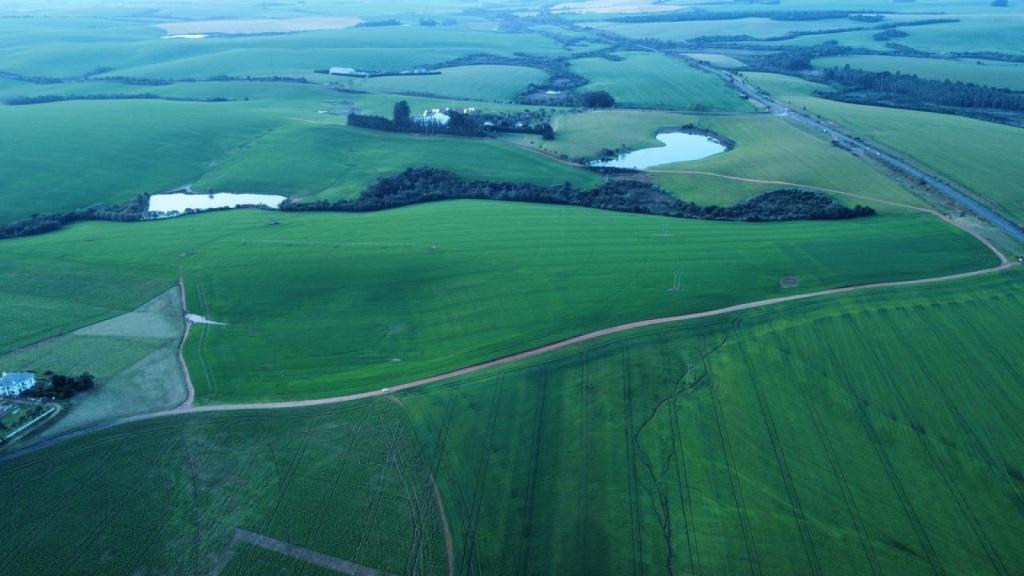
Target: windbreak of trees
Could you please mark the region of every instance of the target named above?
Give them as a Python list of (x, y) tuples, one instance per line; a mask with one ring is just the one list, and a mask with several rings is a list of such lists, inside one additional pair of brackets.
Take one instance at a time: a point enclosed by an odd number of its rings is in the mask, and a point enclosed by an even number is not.
[(96, 220), (115, 221), (137, 221), (142, 219), (148, 207), (149, 195), (144, 194), (138, 196), (130, 202), (121, 205), (99, 204), (90, 207), (62, 213), (44, 214), (37, 214), (28, 218), (0, 225), (0, 239), (35, 235), (58, 230), (65, 225), (80, 221)]
[(366, 189), (360, 197), (350, 200), (307, 202), (286, 201), (280, 208), (286, 211), (317, 211), (370, 212), (421, 203), (457, 199), (480, 199), (570, 205), (614, 211), (699, 219), (758, 222), (796, 220), (846, 219), (872, 215), (876, 212), (870, 207), (858, 206), (851, 208), (841, 205), (826, 195), (812, 191), (792, 189), (774, 191), (754, 197), (731, 207), (701, 206), (681, 200), (655, 185), (639, 179), (614, 179), (592, 190), (579, 189), (567, 183), (548, 187), (525, 183), (477, 181), (466, 181), (449, 172), (432, 168), (411, 168), (397, 175), (383, 178)]
[(1017, 112), (1024, 111), (1024, 92), (1017, 92), (1003, 88), (996, 88), (957, 81), (924, 79), (914, 75), (885, 72), (871, 72), (852, 68), (848, 65), (841, 68), (829, 68), (822, 71), (822, 79), (840, 89), (839, 93), (822, 95), (844, 101), (863, 103), (879, 103), (902, 107), (926, 109), (930, 106), (1001, 110)]
[(74, 94), (60, 95), (46, 95), (8, 98), (2, 102), (10, 106), (18, 106), (50, 103), (68, 101), (92, 101), (115, 100), (158, 100), (182, 102), (217, 103), (231, 101), (227, 98), (221, 97), (203, 98), (162, 96), (150, 93), (116, 93), (112, 94), (88, 94), (78, 95)]
[(95, 377), (88, 372), (84, 372), (78, 376), (68, 376), (47, 371), (45, 380), (38, 382), (36, 386), (22, 394), (28, 397), (43, 397), (61, 400), (67, 400), (78, 394), (92, 390), (95, 386)]

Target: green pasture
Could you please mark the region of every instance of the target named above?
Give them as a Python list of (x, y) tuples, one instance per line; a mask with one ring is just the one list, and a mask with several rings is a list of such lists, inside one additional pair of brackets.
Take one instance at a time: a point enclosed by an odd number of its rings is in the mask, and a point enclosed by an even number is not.
[(571, 65), (574, 71), (590, 80), (585, 90), (605, 90), (615, 98), (618, 106), (628, 107), (699, 111), (706, 110), (729, 111), (752, 111), (753, 107), (731, 89), (718, 77), (693, 67), (682, 60), (655, 53), (626, 52), (619, 54), (623, 61), (613, 61), (602, 58), (585, 58), (574, 60)]
[[(21, 574), (50, 574), (64, 570), (86, 574), (160, 573), (169, 574), (207, 574), (224, 568), (223, 574), (286, 573), (319, 576), (314, 566), (243, 543), (232, 545), (235, 530), (240, 528), (284, 542), (338, 556), (344, 560), (391, 574), (442, 574), (447, 566), (445, 544), (429, 470), (420, 461), (419, 451), (395, 403), (385, 401), (353, 407), (337, 407), (327, 410), (176, 418), (116, 429), (60, 446), (71, 450), (52, 462), (53, 451), (38, 454), (46, 461), (20, 461), (2, 467), (0, 488), (5, 504), (1, 525), (6, 533), (0, 544), (4, 571)], [(60, 478), (74, 483), (57, 493), (47, 482)], [(93, 537), (77, 536), (85, 528)]]
[(748, 73), (746, 77), (775, 96), (835, 122), (847, 130), (906, 158), (964, 188), (974, 196), (993, 205), (1005, 215), (1018, 221), (1024, 221), (1024, 194), (1015, 183), (1024, 181), (1024, 164), (1020, 160), (1020, 151), (1024, 145), (1024, 131), (1016, 127), (951, 115), (841, 103), (813, 96), (813, 90), (821, 87), (798, 79), (768, 74)]
[(926, 79), (971, 83), (1015, 90), (1024, 90), (1024, 64), (1019, 64), (990, 60), (957, 60), (868, 55), (853, 55), (822, 58), (814, 61), (815, 68), (842, 67), (848, 65), (853, 68), (879, 72), (913, 74)]
[(399, 134), (351, 128), (333, 122), (317, 123), (293, 123), (274, 131), (227, 155), (194, 183), (194, 190), (214, 189), (222, 191), (275, 193), (307, 198), (335, 199), (341, 197), (354, 197), (380, 177), (393, 175), (409, 167), (430, 166), (450, 170), (467, 179), (530, 182), (547, 186), (569, 182), (586, 189), (599, 184), (602, 179), (598, 175), (564, 164), (530, 151), (487, 139)]
[(441, 69), (441, 75), (421, 76), (395, 76), (374, 78), (354, 81), (351, 85), (359, 89), (380, 93), (415, 94), (427, 94), (465, 99), (507, 102), (523, 91), (532, 83), (540, 84), (547, 79), (547, 74), (541, 70), (519, 66), (488, 66), (469, 66)]
[[(225, 90), (247, 87), (259, 92), (258, 101), (219, 103), (168, 102), (152, 100), (69, 102), (0, 108), (0, 199), (0, 223), (40, 213), (67, 211), (100, 202), (121, 203), (141, 193), (159, 193), (191, 183), (199, 189), (281, 193), (301, 197), (356, 196), (367, 184), (410, 166), (438, 166), (472, 178), (558, 184), (568, 181), (587, 188), (599, 182), (599, 177), (529, 152), (488, 140), (413, 136), (345, 128), (343, 118), (316, 114), (321, 109), (344, 115), (357, 102), (340, 98), (317, 102), (311, 86), (222, 83), (215, 85), (184, 84), (165, 88), (192, 93), (223, 94)], [(388, 111), (396, 99), (361, 95), (360, 104)], [(413, 106), (460, 104), (452, 101), (409, 99)]]
[[(928, 215), (894, 212), (859, 220), (752, 224), (672, 219), (565, 207), (462, 200), (367, 214), (294, 214), (254, 210), (216, 213), (147, 223), (86, 223), (54, 234), (4, 241), (0, 247), (3, 270), (42, 270), (40, 276), (24, 275), (4, 309), (19, 330), (8, 338), (15, 343), (67, 330), (104, 313), (94, 301), (136, 306), (151, 296), (152, 286), (170, 287), (180, 274), (185, 279), (190, 310), (228, 326), (196, 326), (186, 345), (186, 357), (202, 403), (322, 397), (391, 385), (487, 360), (603, 327), (643, 319), (714, 308), (794, 292), (779, 286), (782, 276), (800, 276), (799, 292), (873, 281), (908, 279), (976, 269), (994, 263), (995, 257), (969, 236)], [(107, 282), (128, 275), (139, 279), (111, 287)], [(33, 314), (23, 301), (43, 309), (44, 314)]]
[(754, 17), (738, 19), (670, 22), (634, 23), (602, 22), (587, 23), (588, 27), (611, 32), (635, 39), (651, 38), (667, 41), (684, 41), (702, 37), (725, 36), (749, 36), (755, 39), (761, 39), (781, 36), (791, 32), (801, 32), (855, 27), (864, 25), (844, 18), (823, 20), (795, 21), (778, 21), (765, 18)]
[[(230, 544), (237, 528), (392, 574), (816, 574), (854, 575), (1007, 574), (1024, 560), (1021, 471), (1024, 467), (1016, 342), (1023, 338), (1024, 301), (1014, 293), (1022, 273), (1017, 271), (959, 282), (846, 295), (619, 335), (492, 371), (380, 399), (345, 405), (269, 412), (220, 413), (158, 419), (108, 430), (0, 465), (0, 497), (9, 504), (1, 518), (0, 562), (20, 574), (46, 574), (62, 568), (88, 573), (154, 572), (251, 573), (323, 574), (315, 566), (264, 548)], [(445, 549), (445, 525), (453, 543), (450, 566)]]
[(716, 67), (727, 69), (743, 68), (747, 66), (745, 63), (738, 59), (724, 54), (710, 53), (690, 53), (685, 56), (704, 62), (706, 62)]
[[(540, 145), (546, 151), (571, 157), (595, 157), (602, 148), (631, 150), (662, 145), (655, 138), (655, 134), (691, 124), (713, 131), (736, 142), (733, 150), (700, 160), (656, 167), (652, 170), (709, 172), (733, 177), (786, 182), (829, 188), (915, 205), (920, 204), (918, 200), (892, 180), (880, 169), (830, 145), (823, 137), (778, 118), (767, 116), (696, 116), (660, 112), (620, 111), (616, 110), (557, 116), (555, 125), (558, 139)], [(707, 189), (692, 200), (705, 199), (719, 206), (733, 203), (725, 200), (713, 201), (720, 188), (712, 180), (705, 180)], [(754, 188), (722, 178), (723, 190), (734, 191), (741, 187), (747, 190), (764, 190), (758, 182)], [(656, 179), (670, 189), (682, 180), (675, 175), (657, 174)], [(724, 198), (733, 199), (739, 196), (727, 191)], [(743, 198), (753, 194), (741, 193)], [(682, 197), (692, 199), (686, 193)]]

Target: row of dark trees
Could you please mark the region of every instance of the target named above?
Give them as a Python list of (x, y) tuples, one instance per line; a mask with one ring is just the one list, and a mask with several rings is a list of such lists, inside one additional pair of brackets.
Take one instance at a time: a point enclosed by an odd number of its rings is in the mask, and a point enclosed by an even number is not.
[(97, 204), (89, 207), (62, 213), (42, 214), (37, 214), (28, 218), (0, 225), (0, 239), (35, 235), (55, 231), (68, 224), (81, 221), (95, 220), (118, 221), (137, 221), (142, 219), (148, 207), (149, 196), (145, 194), (138, 196), (130, 202), (121, 205), (103, 204)]
[(822, 78), (840, 91), (825, 96), (846, 101), (862, 103), (877, 103), (910, 108), (925, 108), (930, 106), (998, 110), (1017, 112), (1024, 111), (1024, 92), (1018, 92), (1003, 88), (998, 88), (957, 81), (924, 79), (915, 75), (885, 72), (873, 72), (852, 68), (847, 65), (840, 68), (829, 68), (822, 71)]
[(613, 179), (594, 189), (584, 190), (567, 183), (548, 187), (525, 183), (476, 181), (466, 181), (449, 172), (432, 168), (411, 168), (397, 175), (383, 178), (366, 189), (360, 197), (352, 200), (305, 202), (286, 201), (280, 208), (287, 211), (317, 211), (370, 212), (421, 203), (455, 199), (479, 199), (571, 205), (614, 211), (700, 219), (758, 222), (768, 221), (845, 219), (867, 216), (875, 213), (872, 208), (859, 205), (853, 208), (845, 207), (822, 193), (794, 189), (780, 190), (760, 195), (730, 207), (700, 206), (679, 199), (657, 186), (639, 179)]
[(37, 385), (23, 394), (25, 397), (50, 398), (61, 400), (67, 400), (78, 394), (89, 391), (95, 388), (95, 377), (88, 372), (84, 372), (78, 376), (68, 376), (47, 371), (45, 374), (46, 378), (37, 383)]
[(54, 94), (35, 96), (14, 97), (4, 100), (3, 103), (10, 106), (18, 106), (70, 101), (134, 100), (159, 100), (183, 102), (217, 103), (231, 101), (227, 98), (221, 97), (206, 98), (162, 96), (150, 93), (114, 93), (112, 94), (68, 94), (64, 95)]

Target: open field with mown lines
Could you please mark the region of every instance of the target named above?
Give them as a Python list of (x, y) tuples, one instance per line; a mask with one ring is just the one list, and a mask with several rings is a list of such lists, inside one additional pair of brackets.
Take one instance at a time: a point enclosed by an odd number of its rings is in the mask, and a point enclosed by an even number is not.
[[(444, 532), (431, 482), (436, 482), (452, 539), (454, 573), (629, 574), (649, 573), (758, 574), (1011, 574), (1024, 552), (1016, 535), (1022, 528), (1024, 441), (1020, 435), (1017, 353), (1024, 302), (1013, 293), (1020, 270), (961, 282), (835, 297), (621, 335), (492, 372), (357, 404), (311, 409), (169, 417), (112, 430), (0, 465), (0, 495), (16, 505), (0, 522), (19, 537), (0, 542), (0, 559), (23, 574), (41, 573), (71, 560), (69, 540), (48, 537), (57, 532), (76, 541), (74, 567), (83, 571), (116, 571), (125, 566), (205, 574), (222, 561), (236, 527), (394, 574), (442, 573), (445, 569)], [(233, 562), (318, 575), (317, 569), (262, 549), (239, 547)], [(66, 494), (57, 506), (36, 494)], [(101, 525), (79, 519), (105, 517)]]
[[(55, 415), (0, 450), (0, 575), (379, 576), (604, 575), (661, 576), (1017, 576), (1024, 563), (1024, 295), (1024, 267), (1001, 214), (1024, 223), (1024, 131), (1012, 125), (1016, 96), (957, 87), (943, 103), (1006, 106), (1002, 125), (958, 116), (840, 103), (816, 95), (815, 68), (849, 65), (1017, 89), (1023, 0), (1003, 8), (962, 0), (786, 0), (782, 3), (598, 0), (563, 7), (529, 0), (203, 2), (183, 3), (7, 0), (0, 8), (0, 228), (0, 270), (0, 372), (35, 370), (42, 390), (67, 390), (56, 375), (94, 373), (96, 386), (64, 400), (42, 400)], [(237, 209), (137, 222), (73, 221), (79, 216), (140, 219), (141, 208), (95, 207), (174, 190), (271, 194), (336, 210), (382, 178), (388, 178), (352, 210), (471, 195), (535, 201), (445, 200), (370, 212)], [(642, 173), (588, 170), (587, 161), (660, 145), (657, 134), (696, 127), (667, 150), (678, 161), (713, 133), (732, 149), (696, 160), (661, 164)], [(919, 186), (945, 178), (992, 209), (969, 215)], [(859, 217), (846, 219), (748, 222), (669, 218), (600, 208), (719, 217)], [(430, 109), (480, 110), (468, 119), (454, 113), (423, 127), (405, 116), (404, 99), (413, 118)], [(376, 77), (330, 76), (329, 67), (351, 68)], [(919, 181), (889, 172), (904, 158)], [(166, 31), (214, 34), (165, 40)], [(652, 184), (704, 210), (659, 195)], [(622, 21), (622, 14), (647, 14), (648, 22)], [(914, 26), (933, 17), (960, 21)]]
[[(720, 307), (791, 292), (779, 287), (782, 276), (800, 276), (799, 292), (867, 282), (918, 278), (979, 269), (997, 260), (981, 243), (930, 214), (892, 213), (859, 220), (762, 224), (727, 223), (651, 217), (568, 207), (462, 200), (367, 214), (277, 214), (259, 210), (208, 214), (161, 222), (84, 224), (56, 234), (4, 241), (1, 259), (16, 267), (31, 264), (53, 273), (21, 284), (12, 304), (46, 292), (65, 297), (46, 302), (57, 314), (66, 307), (67, 315), (21, 320), (41, 334), (61, 329), (70, 320), (91, 311), (89, 296), (107, 294), (102, 286), (70, 281), (76, 265), (151, 278), (133, 293), (140, 301), (151, 297), (140, 289), (162, 281), (165, 289), (184, 276), (190, 310), (229, 326), (197, 326), (187, 344), (187, 356), (200, 401), (213, 402), (321, 397), (386, 386), (483, 361), (596, 329), (629, 321)], [(127, 283), (118, 292), (128, 299), (134, 286)]]

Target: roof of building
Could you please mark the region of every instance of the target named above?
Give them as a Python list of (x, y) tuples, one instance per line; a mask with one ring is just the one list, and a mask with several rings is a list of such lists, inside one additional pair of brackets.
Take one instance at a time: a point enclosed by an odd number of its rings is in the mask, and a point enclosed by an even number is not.
[(35, 377), (34, 373), (28, 372), (16, 372), (10, 373), (4, 372), (0, 377), (0, 386), (19, 384), (29, 381), (34, 381)]

